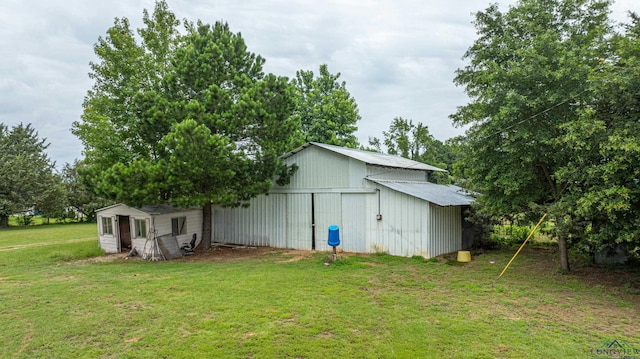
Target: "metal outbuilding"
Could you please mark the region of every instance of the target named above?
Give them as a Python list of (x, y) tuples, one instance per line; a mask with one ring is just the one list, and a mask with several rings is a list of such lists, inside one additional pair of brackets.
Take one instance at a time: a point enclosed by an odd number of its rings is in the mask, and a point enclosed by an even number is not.
[(471, 204), (473, 198), (459, 187), (435, 184), (427, 181), (429, 174), (443, 169), (396, 156), (317, 143), (308, 143), (283, 156), (287, 165), (296, 165), (298, 169), (287, 186), (274, 186), (268, 195), (262, 195), (252, 199), (248, 208), (226, 208), (213, 206), (213, 240), (233, 244), (328, 251), (327, 232), (330, 225), (339, 225), (341, 242), (339, 250), (364, 253), (383, 252), (400, 256), (420, 255), (427, 258), (463, 249), (463, 208)]

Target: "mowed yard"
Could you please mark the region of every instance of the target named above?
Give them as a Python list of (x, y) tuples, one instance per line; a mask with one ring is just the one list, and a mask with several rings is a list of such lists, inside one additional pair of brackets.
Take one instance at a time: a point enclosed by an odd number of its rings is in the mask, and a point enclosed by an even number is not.
[(97, 245), (95, 224), (78, 224), (0, 230), (0, 357), (5, 358), (414, 358), (598, 358), (605, 344), (615, 339), (629, 350), (640, 349), (640, 275), (633, 269), (576, 266), (574, 275), (559, 274), (554, 249), (527, 247), (497, 284), (492, 283), (515, 251), (505, 250), (475, 254), (471, 263), (461, 265), (443, 258), (432, 260), (374, 255), (340, 254), (337, 263), (325, 265), (328, 254), (260, 248), (220, 249), (170, 262), (153, 262), (102, 255)]

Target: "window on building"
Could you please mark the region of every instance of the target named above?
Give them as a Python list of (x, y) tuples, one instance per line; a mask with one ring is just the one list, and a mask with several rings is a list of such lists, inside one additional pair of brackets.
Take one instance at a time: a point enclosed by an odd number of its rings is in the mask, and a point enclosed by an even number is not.
[(113, 231), (112, 218), (110, 217), (102, 217), (102, 225), (103, 233), (107, 235), (113, 235)]
[(172, 235), (182, 235), (187, 233), (186, 222), (186, 217), (178, 217), (176, 218), (172, 218)]
[(144, 219), (135, 219), (135, 237), (138, 238), (142, 238), (146, 237), (147, 230), (146, 225), (146, 220)]

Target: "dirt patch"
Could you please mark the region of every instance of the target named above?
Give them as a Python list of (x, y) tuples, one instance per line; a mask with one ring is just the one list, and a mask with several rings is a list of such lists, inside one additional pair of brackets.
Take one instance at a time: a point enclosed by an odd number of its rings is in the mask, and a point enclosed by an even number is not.
[[(572, 263), (572, 272), (564, 278), (568, 279), (574, 278), (590, 286), (600, 286), (613, 289), (624, 299), (638, 300), (640, 293), (640, 277), (636, 268)], [(173, 260), (184, 262), (229, 262), (253, 259), (268, 259), (280, 264), (297, 262), (319, 252), (307, 250), (289, 250), (266, 247), (236, 246), (214, 246), (210, 250), (197, 252), (193, 255)], [(559, 266), (557, 249), (546, 247), (525, 247), (517, 259), (517, 265), (525, 270), (533, 278), (540, 278), (557, 276)], [(127, 258), (127, 253), (119, 253), (72, 262), (77, 264), (114, 261)], [(486, 251), (482, 253), (474, 253), (473, 260), (465, 265), (470, 267), (483, 266), (486, 259), (484, 255), (490, 255), (495, 251)], [(339, 253), (340, 257), (358, 256), (367, 257), (367, 254)], [(379, 265), (373, 261), (364, 261), (360, 264), (374, 267)], [(141, 257), (134, 257), (129, 260), (141, 260)], [(447, 263), (447, 259), (442, 259), (440, 263)], [(449, 262), (455, 262), (452, 256)], [(495, 270), (499, 272), (499, 267)]]
[[(69, 262), (68, 264), (80, 265), (92, 263), (109, 262), (117, 260), (128, 259), (127, 253), (117, 253), (115, 254), (109, 254), (101, 256)], [(138, 259), (140, 257), (133, 257), (134, 259)]]
[(281, 253), (281, 249), (280, 251), (276, 249), (268, 247), (262, 247), (240, 246), (228, 247), (216, 246), (206, 251), (199, 251), (192, 255), (173, 260), (173, 261), (192, 262), (205, 262), (209, 261), (214, 262), (230, 262), (248, 259), (252, 259), (266, 256), (268, 254), (272, 254)]
[(301, 260), (307, 257), (313, 253), (315, 253), (313, 251), (303, 250), (290, 250), (288, 251), (283, 253), (284, 256), (291, 256), (291, 258), (289, 258), (275, 262), (278, 263), (285, 263), (296, 262)]
[[(171, 261), (184, 262), (230, 262), (253, 259), (272, 257), (276, 263), (287, 263), (299, 261), (315, 253), (314, 251), (298, 250), (285, 250), (268, 247), (236, 246), (215, 246), (206, 251), (197, 251), (192, 255), (185, 256), (181, 258), (174, 259)], [(123, 253), (111, 254), (70, 262), (70, 264), (84, 264), (102, 262), (108, 262), (118, 260), (143, 260), (141, 256), (128, 257), (128, 253), (124, 252)]]

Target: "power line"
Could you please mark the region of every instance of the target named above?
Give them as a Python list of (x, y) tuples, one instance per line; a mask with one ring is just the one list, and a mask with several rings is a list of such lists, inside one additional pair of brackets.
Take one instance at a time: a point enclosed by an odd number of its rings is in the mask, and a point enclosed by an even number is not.
[(589, 90), (590, 89), (586, 88), (585, 89), (567, 99), (548, 108), (532, 115), (522, 120), (516, 122), (500, 130), (480, 138), (480, 140), (484, 140), (491, 137), (504, 132), (518, 125), (535, 118), (544, 114), (575, 99), (575, 98)]

